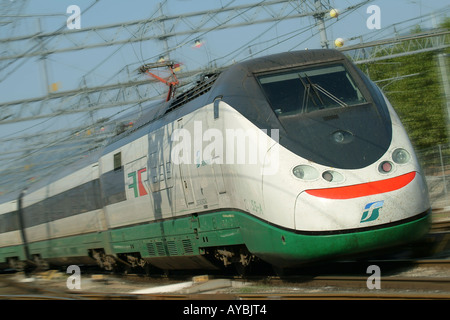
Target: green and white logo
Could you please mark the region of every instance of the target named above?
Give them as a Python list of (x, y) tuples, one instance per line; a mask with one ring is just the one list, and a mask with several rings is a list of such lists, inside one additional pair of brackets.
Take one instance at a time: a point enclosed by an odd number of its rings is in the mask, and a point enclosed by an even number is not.
[(379, 216), (379, 210), (383, 207), (384, 201), (377, 201), (375, 202), (369, 203), (365, 206), (362, 217), (361, 218), (361, 223), (376, 220)]

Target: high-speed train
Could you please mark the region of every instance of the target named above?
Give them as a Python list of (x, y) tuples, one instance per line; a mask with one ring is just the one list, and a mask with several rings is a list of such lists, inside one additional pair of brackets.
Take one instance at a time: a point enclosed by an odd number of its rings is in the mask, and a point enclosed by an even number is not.
[(5, 268), (22, 268), (27, 265), (80, 265), (97, 264), (109, 270), (122, 266), (154, 267), (164, 270), (187, 269), (214, 269), (233, 266), (242, 271), (257, 261), (263, 261), (278, 268), (294, 268), (305, 263), (365, 253), (410, 243), (423, 237), (429, 231), (431, 212), (426, 183), (408, 136), (393, 108), (381, 91), (342, 54), (334, 50), (306, 50), (272, 55), (235, 64), (223, 71), (206, 75), (188, 90), (153, 108), (131, 128), (117, 136), (105, 147), (79, 162), (35, 183), (14, 198), (4, 199), (0, 205), (0, 267)]

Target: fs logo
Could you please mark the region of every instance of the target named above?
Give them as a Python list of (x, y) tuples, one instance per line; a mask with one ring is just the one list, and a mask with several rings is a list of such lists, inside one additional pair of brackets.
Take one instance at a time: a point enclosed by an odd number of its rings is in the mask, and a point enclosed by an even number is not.
[(143, 168), (136, 171), (134, 171), (128, 174), (128, 178), (132, 178), (132, 182), (128, 186), (129, 189), (133, 189), (135, 198), (148, 194), (147, 191), (144, 186), (142, 179), (142, 173), (146, 172), (148, 170), (145, 168)]
[(368, 203), (365, 207), (363, 213), (360, 223), (367, 222), (375, 220), (379, 217), (379, 210), (383, 207), (384, 201), (378, 201), (376, 202)]

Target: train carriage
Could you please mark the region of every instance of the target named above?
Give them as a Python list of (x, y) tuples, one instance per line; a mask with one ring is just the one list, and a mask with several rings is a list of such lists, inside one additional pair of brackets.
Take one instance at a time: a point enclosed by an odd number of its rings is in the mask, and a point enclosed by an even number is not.
[[(428, 232), (431, 211), (425, 181), (412, 146), (395, 111), (380, 90), (342, 54), (334, 50), (307, 50), (263, 57), (236, 64), (221, 72), (208, 74), (191, 89), (155, 107), (137, 123), (89, 158), (23, 193), (13, 202), (6, 202), (0, 206), (1, 227), (0, 240), (0, 263), (35, 260), (41, 264), (83, 264), (96, 263), (107, 269), (123, 265), (142, 267), (153, 266), (162, 269), (214, 269), (234, 265), (241, 271), (259, 259), (280, 268), (292, 268), (308, 262), (369, 252), (416, 241)], [(24, 224), (8, 221), (14, 216), (23, 218)], [(14, 253), (7, 248), (22, 248), (24, 253)], [(7, 233), (15, 235), (17, 241), (13, 244)]]

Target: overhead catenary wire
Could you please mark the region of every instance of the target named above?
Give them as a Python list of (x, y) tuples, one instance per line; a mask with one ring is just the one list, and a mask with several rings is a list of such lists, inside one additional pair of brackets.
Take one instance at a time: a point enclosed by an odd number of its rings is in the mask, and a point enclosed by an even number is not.
[[(12, 70), (8, 72), (4, 76), (0, 78), (0, 83), (1, 83), (8, 77), (13, 73), (22, 65), (25, 63), (25, 59), (24, 61), (21, 57), (14, 59), (9, 62), (7, 62), (6, 66), (2, 66), (4, 70), (9, 67), (16, 62), (21, 61), (22, 61), (17, 67)], [(32, 52), (41, 47), (51, 40), (51, 38), (48, 38), (43, 40), (32, 46), (32, 47), (25, 51), (25, 54), (28, 53)], [(94, 2), (89, 5), (83, 12), (84, 14), (97, 4), (100, 0), (94, 0)], [(65, 24), (59, 28), (58, 29), (55, 33), (62, 30), (67, 27), (66, 26)]]
[[(250, 56), (256, 56), (263, 52), (271, 49), (286, 42), (302, 35), (307, 31), (311, 31), (311, 35), (308, 39), (313, 38), (317, 33), (313, 32), (315, 26), (307, 26), (307, 27), (297, 29), (281, 35), (277, 34), (277, 37), (266, 41), (273, 43), (261, 50), (252, 52), (252, 54), (242, 58), (238, 58), (248, 47), (250, 45), (256, 45), (255, 41), (262, 38), (262, 33), (257, 37), (219, 58), (214, 59), (213, 61), (218, 61), (222, 60), (222, 64), (227, 64), (234, 60), (240, 61), (249, 57)], [(171, 48), (170, 49), (172, 53), (184, 46), (189, 45), (195, 39), (201, 37), (206, 37), (210, 34), (222, 28), (221, 26), (217, 25), (199, 34), (189, 35), (185, 37)], [(135, 32), (130, 34), (140, 45), (141, 50), (144, 41), (138, 41), (138, 39), (142, 39), (146, 25), (144, 24)], [(92, 74), (96, 70), (105, 63), (106, 63), (109, 58), (120, 52), (120, 49), (118, 48), (103, 61), (100, 62), (88, 75)], [(226, 23), (246, 13), (244, 12), (239, 12), (235, 15), (229, 16), (226, 21)], [(159, 51), (145, 59), (146, 61), (153, 60), (161, 55)], [(306, 41), (306, 38), (301, 41), (290, 48), (289, 51), (297, 48)], [(141, 61), (144, 60), (142, 53), (142, 49), (140, 57), (133, 46), (134, 53), (137, 59)], [(272, 23), (271, 27), (279, 25), (280, 21)], [(133, 109), (136, 105), (127, 107), (129, 110)], [(41, 125), (46, 124), (48, 120), (40, 122)], [(86, 115), (82, 115), (79, 119), (85, 119)], [(206, 26), (207, 22), (205, 19), (202, 26)], [(34, 128), (40, 125), (35, 123), (32, 127)], [(127, 44), (123, 43), (119, 48), (122, 48)], [(231, 2), (225, 5), (229, 6), (234, 2)], [(262, 1), (255, 4), (256, 5), (260, 5)], [(50, 119), (54, 119), (58, 117), (57, 115)], [(115, 114), (121, 114), (121, 110)], [(45, 132), (44, 128), (39, 132)], [(344, 16), (344, 15), (341, 16), (341, 20)], [(289, 11), (292, 12), (296, 9)], [(337, 22), (333, 22), (332, 25)], [(111, 80), (107, 80), (106, 83)]]

